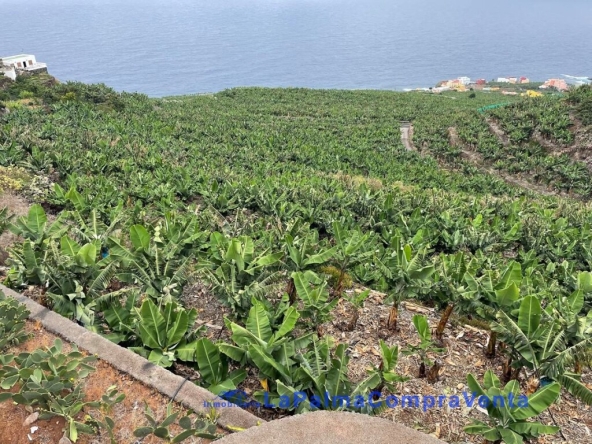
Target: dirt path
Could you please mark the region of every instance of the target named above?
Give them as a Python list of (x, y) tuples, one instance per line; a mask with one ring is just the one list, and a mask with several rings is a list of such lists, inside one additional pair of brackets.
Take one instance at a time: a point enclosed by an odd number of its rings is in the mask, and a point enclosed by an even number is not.
[(503, 145), (504, 147), (508, 147), (510, 145), (510, 141), (506, 134), (505, 133), (494, 120), (488, 117), (484, 118), (488, 124), (491, 131), (494, 135), (496, 135), (499, 140)]
[(533, 135), (533, 139), (548, 151), (549, 155), (556, 156), (567, 155), (574, 161), (581, 162), (585, 164), (588, 170), (592, 172), (592, 127), (587, 128), (571, 113), (570, 118), (573, 123), (574, 140), (568, 145), (562, 144), (556, 141), (550, 140), (546, 138), (537, 130)]
[[(542, 185), (535, 184), (519, 176), (508, 174), (502, 171), (493, 168), (485, 162), (481, 154), (473, 150), (469, 149), (460, 142), (457, 131), (455, 127), (448, 128), (449, 142), (453, 147), (460, 149), (462, 158), (489, 175), (496, 176), (508, 183), (537, 193), (542, 195), (551, 196), (558, 196), (569, 197), (564, 193), (560, 193)], [(500, 131), (499, 127), (494, 126)]]
[(416, 150), (413, 144), (413, 125), (409, 122), (401, 122), (401, 140), (407, 152), (408, 151), (416, 151)]

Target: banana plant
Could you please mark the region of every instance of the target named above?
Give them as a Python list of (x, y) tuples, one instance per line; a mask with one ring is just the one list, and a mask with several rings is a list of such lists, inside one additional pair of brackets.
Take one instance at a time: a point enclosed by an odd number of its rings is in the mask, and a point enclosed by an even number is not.
[(314, 273), (314, 268), (321, 266), (331, 259), (337, 250), (337, 246), (327, 249), (319, 245), (319, 241), (318, 232), (315, 230), (308, 233), (303, 237), (294, 237), (288, 233), (285, 237), (285, 248), (287, 249), (286, 264), (290, 278), (287, 289), (291, 304), (296, 303), (296, 288), (293, 276), (293, 272), (308, 273)]
[(27, 216), (21, 216), (7, 226), (13, 234), (24, 238), (23, 243), (12, 248), (10, 262), (11, 268), (8, 274), (6, 284), (13, 287), (29, 285), (37, 285), (46, 287), (48, 276), (44, 264), (48, 257), (51, 240), (58, 239), (67, 232), (68, 226), (64, 224), (63, 220), (65, 216), (61, 215), (52, 224), (48, 225), (48, 219), (46, 213), (40, 205), (36, 204), (29, 209)]
[(374, 366), (372, 370), (369, 370), (369, 373), (376, 373), (380, 376), (381, 382), (380, 386), (375, 391), (380, 392), (384, 387), (391, 392), (395, 392), (397, 389), (396, 385), (404, 382), (410, 379), (410, 378), (399, 375), (396, 371), (399, 357), (399, 349), (398, 345), (390, 347), (382, 340), (380, 340), (381, 362), (378, 367)]
[[(291, 335), (300, 316), (294, 307), (289, 307), (285, 313), (283, 321), (276, 330), (271, 328), (270, 315), (262, 302), (253, 299), (251, 308), (244, 327), (225, 319), (226, 326), (232, 333), (231, 338), (234, 344), (223, 343), (219, 344), (220, 351), (233, 360), (239, 362), (241, 366), (249, 363), (258, 369), (260, 382), (267, 392), (273, 392), (272, 382), (278, 379), (288, 386), (292, 385), (295, 379), (295, 355), (312, 341), (313, 334), (309, 333), (293, 339)], [(254, 395), (257, 400), (264, 400), (265, 392), (256, 392)]]
[(518, 381), (512, 380), (502, 388), (499, 380), (492, 371), (488, 370), (484, 376), (484, 388), (479, 384), (474, 375), (469, 374), (467, 378), (468, 385), (474, 395), (478, 397), (479, 403), (487, 405), (488, 422), (476, 421), (464, 428), (467, 433), (481, 435), (489, 442), (498, 443), (502, 441), (507, 444), (522, 444), (526, 440), (534, 439), (547, 434), (554, 434), (559, 431), (559, 427), (545, 425), (539, 422), (532, 422), (527, 420), (540, 414), (546, 410), (557, 400), (560, 390), (560, 385), (556, 383), (548, 385), (527, 397), (526, 395), (520, 395), (520, 387)]
[(445, 303), (446, 307), (443, 312), (436, 330), (435, 335), (438, 340), (442, 340), (443, 334), (450, 317), (455, 308), (459, 306), (465, 311), (469, 311), (467, 306), (474, 304), (475, 296), (476, 291), (470, 289), (466, 282), (465, 275), (474, 276), (476, 269), (476, 261), (473, 257), (468, 262), (464, 252), (459, 252), (454, 255), (441, 255), (438, 269), (434, 276), (435, 288), (438, 294), (439, 300)]
[(246, 370), (242, 368), (229, 373), (227, 359), (225, 355), (221, 354), (219, 349), (216, 345), (206, 338), (197, 339), (195, 360), (196, 360), (203, 385), (211, 392), (217, 395), (224, 392), (235, 390), (240, 383), (245, 379), (247, 375)]
[(43, 250), (43, 245), (47, 243), (49, 239), (58, 239), (66, 233), (69, 228), (64, 222), (65, 215), (61, 215), (51, 224), (48, 223), (48, 218), (43, 208), (38, 204), (34, 204), (29, 210), (27, 216), (22, 216), (18, 218), (13, 222), (9, 224), (9, 230), (14, 234), (30, 241), (35, 250)]
[(501, 310), (497, 313), (497, 321), (492, 325), (492, 329), (498, 333), (507, 346), (506, 351), (515, 369), (514, 380), (518, 375), (521, 369), (525, 367), (531, 370), (540, 379), (545, 378), (558, 382), (575, 397), (588, 405), (592, 405), (592, 392), (581, 381), (579, 375), (567, 371), (567, 365), (573, 363), (577, 358), (579, 354), (588, 349), (592, 344), (592, 336), (588, 334), (574, 344), (569, 344), (566, 339), (564, 327), (558, 319), (551, 316), (550, 311), (542, 309), (541, 298), (535, 295), (530, 295), (523, 298), (520, 305), (517, 320)]
[(150, 299), (146, 299), (138, 310), (136, 309), (138, 320), (136, 327), (136, 334), (142, 346), (130, 347), (130, 349), (157, 365), (164, 367), (170, 367), (175, 361), (196, 362), (197, 338), (202, 329), (195, 329), (194, 326), (197, 319), (197, 313), (196, 309), (186, 310), (173, 301), (159, 307)]
[(434, 265), (425, 265), (423, 258), (426, 252), (424, 248), (414, 254), (412, 248), (409, 244), (401, 246), (401, 236), (394, 236), (391, 240), (391, 250), (386, 254), (384, 258), (376, 259), (381, 271), (389, 285), (389, 295), (384, 303), (393, 303), (386, 326), (393, 331), (398, 331), (398, 313), (400, 303), (404, 300), (418, 295), (428, 287), (432, 282), (431, 278), (435, 272)]
[(129, 234), (132, 248), (128, 250), (118, 238), (110, 238), (109, 255), (113, 259), (121, 262), (123, 270), (116, 275), (120, 281), (125, 283), (139, 286), (142, 292), (159, 302), (171, 302), (177, 299), (181, 294), (190, 277), (193, 260), (192, 256), (185, 256), (181, 253), (185, 247), (181, 240), (175, 239), (168, 240), (162, 236), (162, 225), (157, 225), (152, 236), (144, 226), (136, 224), (130, 227)]
[[(302, 302), (303, 308), (300, 313), (303, 318), (308, 319), (313, 327), (316, 328), (331, 319), (331, 312), (335, 307), (339, 301), (338, 299), (329, 300), (329, 293), (326, 287), (328, 283), (317, 276), (301, 272), (294, 272), (291, 276), (293, 281), (299, 298)], [(310, 280), (316, 278), (314, 281)]]
[(343, 283), (347, 270), (372, 256), (373, 252), (366, 247), (370, 239), (370, 233), (363, 233), (358, 229), (348, 231), (341, 222), (335, 221), (332, 225), (336, 249), (334, 253), (334, 261), (339, 271), (339, 275), (335, 287), (335, 293), (339, 298), (343, 291)]
[(12, 218), (8, 213), (8, 208), (4, 207), (4, 208), (0, 209), (0, 235), (2, 235), (6, 230), (7, 229)]
[(133, 346), (137, 328), (138, 317), (135, 309), (140, 297), (139, 291), (132, 289), (129, 293), (124, 303), (118, 299), (114, 300), (105, 307), (102, 314), (104, 321), (102, 325), (97, 326), (93, 329), (109, 340), (115, 343), (124, 346)]
[(355, 293), (351, 296), (345, 295), (344, 298), (348, 301), (352, 308), (353, 313), (346, 327), (346, 331), (352, 331), (356, 328), (359, 318), (360, 311), (362, 308), (366, 299), (370, 296), (370, 290), (366, 290), (359, 293)]
[[(469, 274), (465, 276), (469, 289), (479, 294), (481, 303), (476, 311), (483, 318), (494, 322), (496, 318), (496, 313), (500, 310), (510, 311), (520, 299), (520, 289), (523, 279), (522, 268), (518, 262), (512, 261), (505, 268), (499, 277), (491, 270), (487, 271), (481, 278), (477, 279)], [(487, 357), (492, 358), (496, 356), (497, 333), (493, 328), (490, 334), (485, 352)]]
[(110, 220), (109, 225), (105, 224), (101, 219), (96, 209), (91, 210), (87, 218), (77, 210), (68, 212), (70, 218), (76, 222), (69, 230), (69, 235), (80, 242), (89, 243), (97, 243), (103, 251), (108, 250), (108, 241), (115, 231), (119, 229), (124, 217), (122, 204), (111, 211)]
[(280, 277), (280, 273), (273, 268), (281, 259), (283, 253), (274, 253), (268, 254), (266, 250), (255, 256), (255, 245), (252, 238), (245, 236), (228, 240), (220, 233), (212, 233), (210, 240), (210, 246), (208, 254), (209, 263), (202, 267), (204, 276), (213, 286), (213, 290), (222, 303), (229, 306), (237, 314), (241, 316), (249, 310), (252, 298), (261, 299), (272, 287)]
[[(576, 344), (587, 338), (592, 332), (592, 312), (585, 313), (584, 309), (585, 301), (585, 296), (589, 294), (592, 290), (592, 274), (589, 272), (580, 272), (577, 276), (576, 290), (569, 296), (558, 295), (552, 298), (545, 310), (551, 317), (559, 322), (565, 335), (565, 340), (568, 347)], [(579, 375), (582, 370), (582, 358), (579, 354), (574, 357), (574, 372)]]
[[(370, 392), (381, 384), (381, 378), (378, 372), (372, 372), (363, 380), (354, 387), (347, 376), (349, 359), (345, 344), (339, 344), (332, 353), (332, 341), (328, 336), (321, 340), (314, 339), (308, 352), (298, 354), (297, 359), (300, 368), (296, 371), (297, 379), (294, 386), (290, 386), (283, 381), (278, 381), (278, 394), (294, 396), (295, 391), (305, 391), (308, 395), (308, 400), (304, 403), (297, 406), (295, 411), (300, 412), (319, 409), (328, 410), (356, 410), (355, 406), (351, 405), (352, 400), (359, 396), (367, 398)], [(362, 409), (365, 413), (370, 413), (371, 407), (365, 403)], [(350, 403), (341, 400), (342, 397), (349, 397)]]
[(50, 249), (44, 266), (47, 276), (48, 295), (53, 303), (53, 309), (64, 316), (74, 319), (83, 325), (90, 327), (94, 322), (94, 311), (101, 308), (121, 295), (127, 289), (111, 292), (107, 291), (108, 286), (117, 269), (118, 263), (110, 258), (100, 258), (100, 243), (98, 239), (82, 246), (65, 234), (60, 240), (59, 248), (56, 242), (50, 242)]
[[(439, 376), (440, 365), (437, 361), (435, 362), (431, 359), (431, 355), (442, 353), (444, 349), (436, 346), (435, 342), (433, 341), (428, 321), (426, 316), (418, 315), (415, 314), (412, 321), (418, 334), (420, 341), (419, 345), (409, 345), (408, 349), (403, 352), (406, 355), (418, 354), (420, 359), (420, 364), (418, 376), (420, 378), (424, 378), (427, 376), (429, 382), (433, 383), (437, 381)], [(426, 372), (427, 366), (431, 366), (429, 372)]]

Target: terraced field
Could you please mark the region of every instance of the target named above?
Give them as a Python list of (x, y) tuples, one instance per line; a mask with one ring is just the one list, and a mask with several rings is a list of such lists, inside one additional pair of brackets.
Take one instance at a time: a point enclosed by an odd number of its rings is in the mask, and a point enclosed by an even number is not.
[[(589, 163), (591, 90), (583, 87), (567, 95), (509, 99), (512, 103), (480, 113), (479, 108), (508, 101), (502, 94), (476, 92), (475, 97), (460, 93), (443, 94), (250, 88), (229, 90), (211, 95), (152, 99), (136, 94), (118, 94), (102, 85), (54, 84), (47, 79), (5, 83), (0, 97), (10, 112), (0, 115), (0, 183), (6, 196), (21, 195), (31, 206), (28, 216), (17, 219), (0, 213), (0, 229), (20, 237), (9, 247), (5, 284), (28, 293), (54, 310), (167, 368), (186, 375), (218, 394), (238, 387), (259, 401), (267, 390), (274, 400), (300, 390), (311, 396), (327, 391), (332, 398), (347, 391), (367, 396), (372, 390), (398, 394), (409, 377), (441, 385), (442, 348), (452, 348), (449, 322), (471, 323), (485, 329), (485, 366), (469, 367), (480, 383), (488, 367), (513, 388), (544, 399), (532, 414), (552, 428), (501, 421), (495, 412), (470, 414), (488, 424), (448, 433), (450, 443), (468, 439), (466, 433), (484, 434), (490, 441), (528, 438), (557, 431), (542, 412), (560, 397), (576, 404), (585, 424), (592, 424), (588, 406), (592, 400), (586, 381), (592, 326), (592, 250), (591, 181)], [(374, 356), (363, 375), (349, 357), (351, 344), (340, 344), (340, 337), (365, 329), (367, 310), (377, 313), (378, 323), (368, 342)], [(441, 318), (400, 315), (408, 299), (440, 312)], [(399, 352), (408, 354), (419, 366), (419, 374), (400, 373), (396, 366)], [(401, 140), (401, 121), (412, 122), (414, 151), (406, 150)], [(315, 408), (309, 402), (283, 409), (285, 413)], [(581, 443), (586, 435), (582, 428), (569, 430)], [(362, 411), (384, 415), (385, 406)], [(485, 384), (501, 384), (488, 372)], [(477, 391), (476, 381), (468, 376), (467, 386)]]

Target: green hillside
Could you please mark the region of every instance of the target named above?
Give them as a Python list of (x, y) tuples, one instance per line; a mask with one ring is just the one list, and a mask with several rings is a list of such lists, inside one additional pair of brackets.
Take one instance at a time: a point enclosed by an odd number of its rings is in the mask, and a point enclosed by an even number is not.
[[(329, 301), (344, 298), (347, 281), (387, 293), (388, 328), (395, 334), (397, 304), (408, 298), (490, 323), (517, 373), (524, 368), (557, 381), (587, 403), (592, 403), (592, 393), (569, 372), (580, 373), (590, 345), (592, 293), (592, 215), (589, 204), (592, 182), (586, 154), (589, 145), (591, 89), (581, 88), (563, 97), (521, 98), (481, 92), (444, 94), (244, 88), (207, 95), (151, 99), (139, 94), (119, 94), (101, 85), (41, 83), (29, 79), (5, 86), (0, 98), (11, 112), (0, 114), (0, 183), (38, 203), (58, 220), (47, 226), (40, 206), (10, 229), (22, 238), (11, 250), (6, 284), (19, 289), (32, 285), (43, 287), (46, 305), (168, 367), (175, 361), (195, 363), (204, 377), (205, 354), (252, 369), (278, 395), (297, 387), (314, 393), (315, 383), (296, 369), (318, 352), (313, 336), (296, 337), (295, 333), (319, 332), (334, 307)], [(133, 325), (143, 319), (129, 307), (151, 303), (164, 309), (166, 302), (178, 303), (188, 282), (202, 281), (229, 314), (227, 343), (217, 347), (192, 346), (195, 336), (183, 337), (184, 352), (144, 342)], [(223, 373), (199, 383), (217, 390), (241, 382)], [(414, 151), (406, 151), (401, 141), (400, 121), (412, 122)], [(253, 333), (243, 333), (262, 321), (267, 330), (252, 344)], [(376, 373), (363, 389), (384, 387), (384, 375)], [(117, 320), (126, 309), (122, 304), (131, 293), (125, 330)], [(287, 348), (272, 346), (270, 336), (288, 337)], [(504, 102), (512, 103), (480, 113), (480, 108)], [(18, 171), (20, 187), (7, 180)]]

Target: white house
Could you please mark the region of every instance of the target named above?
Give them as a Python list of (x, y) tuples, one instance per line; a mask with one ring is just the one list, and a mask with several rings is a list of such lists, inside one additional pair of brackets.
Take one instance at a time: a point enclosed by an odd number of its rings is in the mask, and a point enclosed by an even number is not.
[(459, 77), (458, 80), (462, 85), (469, 85), (471, 83), (471, 79), (468, 77)]
[(0, 57), (0, 69), (4, 74), (6, 76), (14, 80), (15, 80), (19, 70), (32, 73), (47, 72), (47, 64), (38, 62), (37, 61), (34, 55), (26, 54), (4, 57)]
[(510, 79), (508, 78), (503, 77), (499, 77), (497, 80), (498, 83), (510, 83)]

